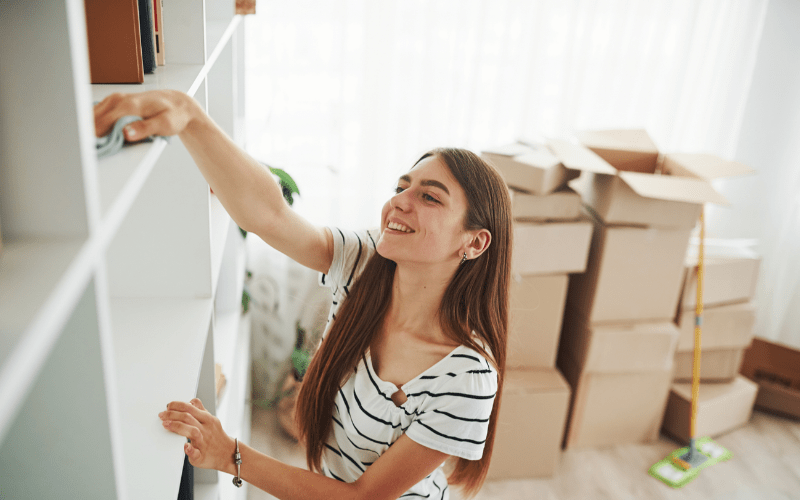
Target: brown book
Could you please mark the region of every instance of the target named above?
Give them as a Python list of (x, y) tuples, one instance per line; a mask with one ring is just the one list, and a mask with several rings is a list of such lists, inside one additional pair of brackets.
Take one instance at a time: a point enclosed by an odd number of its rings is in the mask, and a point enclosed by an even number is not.
[(85, 0), (86, 19), (91, 78), (91, 83), (144, 83), (144, 73), (140, 35), (138, 0)]

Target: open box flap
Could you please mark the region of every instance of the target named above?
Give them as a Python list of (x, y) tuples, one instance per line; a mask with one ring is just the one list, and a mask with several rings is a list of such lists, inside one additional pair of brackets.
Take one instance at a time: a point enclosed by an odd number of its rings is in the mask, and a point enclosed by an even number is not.
[(669, 154), (665, 156), (664, 169), (671, 175), (689, 177), (693, 177), (710, 180), (722, 178), (756, 173), (753, 169), (748, 166), (738, 162), (730, 161), (725, 160), (717, 156), (709, 154)]
[(516, 162), (541, 168), (552, 168), (560, 163), (559, 159), (546, 150), (533, 150), (514, 157), (514, 161)]
[(658, 154), (658, 150), (654, 142), (644, 129), (619, 129), (617, 130), (593, 130), (581, 131), (576, 134), (580, 142), (589, 148), (611, 150), (631, 151)]
[(638, 194), (643, 197), (692, 203), (700, 203), (709, 202), (722, 205), (729, 205), (728, 200), (716, 191), (707, 181), (688, 177), (681, 177), (646, 174), (631, 172), (619, 172), (619, 177)]
[(514, 143), (483, 150), (482, 153), (513, 157), (514, 156), (525, 154), (532, 152), (533, 148), (523, 144), (517, 143)]
[(612, 166), (592, 151), (582, 145), (573, 143), (566, 140), (558, 139), (553, 139), (548, 141), (548, 147), (566, 168), (588, 172), (612, 175), (617, 175), (617, 170)]

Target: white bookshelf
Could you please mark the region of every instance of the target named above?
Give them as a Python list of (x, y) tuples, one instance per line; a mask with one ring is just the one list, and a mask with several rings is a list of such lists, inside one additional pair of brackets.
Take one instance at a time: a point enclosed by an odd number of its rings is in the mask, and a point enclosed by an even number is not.
[[(244, 242), (238, 228), (213, 194), (178, 137), (131, 145), (103, 160), (96, 159), (92, 104), (112, 93), (164, 89), (178, 89), (194, 97), (235, 141), (243, 146), (243, 21), (234, 14), (234, 0), (171, 0), (163, 7), (166, 63), (140, 85), (90, 85), (83, 0), (4, 3), (0, 24), (0, 209), (3, 245), (0, 254), (0, 499), (63, 498), (177, 499), (183, 461), (183, 438), (164, 430), (157, 415), (169, 401), (200, 397), (209, 410), (220, 416), (229, 435), (249, 439), (249, 319), (240, 313), (245, 261)], [(235, 489), (227, 475), (197, 470), (195, 490), (199, 499), (244, 498), (245, 489)], [(228, 383), (219, 401), (215, 398), (214, 365), (220, 363)]]

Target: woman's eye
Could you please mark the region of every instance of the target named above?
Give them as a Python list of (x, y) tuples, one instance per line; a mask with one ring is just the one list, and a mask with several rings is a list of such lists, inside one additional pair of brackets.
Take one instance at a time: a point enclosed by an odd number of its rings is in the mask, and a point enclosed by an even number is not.
[(423, 197), (426, 201), (434, 202), (438, 203), (438, 200), (432, 196), (428, 194), (424, 194)]
[(395, 189), (395, 194), (398, 194), (405, 190), (404, 189), (403, 187), (397, 186)]

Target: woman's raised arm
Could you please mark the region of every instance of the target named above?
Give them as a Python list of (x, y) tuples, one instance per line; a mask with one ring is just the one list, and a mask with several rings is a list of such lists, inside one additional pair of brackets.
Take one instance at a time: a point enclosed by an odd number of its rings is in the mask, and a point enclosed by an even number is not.
[(125, 129), (126, 141), (135, 142), (152, 135), (169, 136), (178, 135), (198, 166), (202, 174), (232, 218), (244, 230), (255, 233), (271, 246), (303, 265), (324, 273), (328, 273), (333, 254), (333, 239), (328, 228), (316, 227), (288, 207), (283, 198), (281, 189), (268, 170), (235, 144), (213, 121), (191, 97), (179, 91), (160, 90), (133, 94), (112, 94), (95, 107), (95, 126), (97, 136), (105, 135), (120, 117), (128, 115), (142, 116), (143, 120), (128, 125)]

